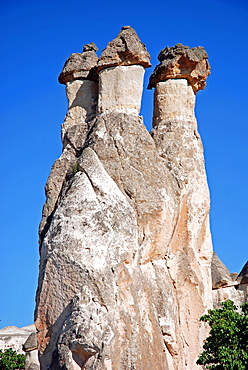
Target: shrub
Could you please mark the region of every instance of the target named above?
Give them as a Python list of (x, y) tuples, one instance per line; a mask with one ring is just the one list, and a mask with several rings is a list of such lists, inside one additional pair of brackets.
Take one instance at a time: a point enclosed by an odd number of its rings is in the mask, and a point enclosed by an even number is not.
[(248, 303), (242, 306), (240, 312), (231, 300), (222, 302), (222, 307), (218, 309), (209, 310), (208, 314), (201, 317), (200, 320), (208, 323), (211, 329), (208, 337), (203, 346), (204, 351), (202, 352), (197, 361), (197, 364), (202, 365), (207, 365), (206, 368), (213, 370), (248, 370)]
[(19, 354), (11, 348), (9, 348), (4, 351), (0, 350), (0, 370), (16, 370), (16, 369), (20, 370), (25, 368), (25, 355), (21, 354)]

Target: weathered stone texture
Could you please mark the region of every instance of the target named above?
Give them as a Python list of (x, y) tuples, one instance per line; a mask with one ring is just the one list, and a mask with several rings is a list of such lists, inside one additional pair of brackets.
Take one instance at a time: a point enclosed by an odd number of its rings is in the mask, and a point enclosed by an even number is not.
[(140, 40), (137, 34), (133, 28), (129, 26), (124, 26), (119, 33), (115, 39), (108, 43), (107, 47), (103, 51), (97, 65), (97, 70), (99, 71), (104, 68), (113, 66), (128, 65), (141, 65), (146, 68), (151, 66), (150, 61), (150, 56), (144, 44), (140, 42)]
[(161, 51), (157, 59), (161, 62), (155, 69), (152, 75), (151, 75), (148, 88), (155, 87), (159, 81), (165, 81), (171, 79), (186, 79), (193, 89), (194, 93), (196, 93), (200, 90), (204, 89), (208, 75), (210, 74), (210, 66), (208, 62), (208, 56), (206, 52), (203, 47), (199, 46), (191, 49), (187, 46), (177, 43), (175, 47), (167, 47)]
[(157, 83), (154, 98), (154, 114), (153, 123), (154, 127), (151, 133), (159, 153), (163, 159), (165, 165), (176, 180), (180, 190), (180, 206), (173, 236), (170, 242), (167, 257), (167, 266), (177, 292), (177, 302), (181, 326), (184, 338), (183, 343), (191, 348), (190, 353), (184, 352), (185, 368), (195, 369), (195, 361), (205, 334), (204, 327), (200, 328), (198, 320), (200, 314), (213, 304), (210, 292), (211, 284), (210, 266), (212, 254), (211, 238), (209, 228), (209, 193), (206, 179), (202, 146), (194, 113), (195, 96), (186, 79), (173, 79)]
[(23, 349), (25, 352), (26, 353), (25, 370), (39, 370), (40, 368), (38, 356), (38, 349), (37, 336), (36, 332), (32, 332), (27, 339), (23, 345)]
[[(81, 142), (75, 145), (75, 140), (77, 140), (77, 136), (81, 137), (82, 133), (82, 129), (84, 129), (87, 121), (91, 120), (95, 116), (97, 111), (98, 91), (98, 85), (96, 82), (88, 80), (75, 80), (66, 84), (66, 93), (68, 101), (68, 111), (65, 118), (64, 122), (62, 126), (62, 141), (65, 146), (65, 140), (67, 143), (70, 138), (77, 149), (83, 143)], [(80, 124), (80, 134), (77, 135), (75, 132), (75, 128), (79, 129), (78, 124)]]
[(245, 275), (247, 271), (247, 267), (248, 263), (244, 266), (240, 274), (231, 274), (227, 268), (219, 258), (216, 253), (213, 253), (212, 263), (211, 268), (212, 281), (213, 297), (213, 304), (215, 308), (220, 308), (223, 301), (229, 299), (233, 301), (237, 307), (245, 303), (248, 299), (248, 291), (247, 287), (248, 285), (248, 281), (241, 278)]
[[(151, 136), (147, 131), (139, 114), (144, 67), (149, 64), (149, 58), (144, 45), (140, 43), (134, 30), (126, 27), (104, 51), (98, 64), (99, 74), (98, 113), (87, 118), (82, 107), (87, 99), (87, 89), (82, 88), (82, 95), (78, 101), (79, 117), (75, 114), (63, 129), (64, 151), (53, 167), (46, 187), (47, 199), (43, 212), (41, 227), (41, 257), (36, 309), (36, 326), (38, 330), (38, 344), (42, 369), (77, 369), (122, 370), (126, 369), (189, 370), (197, 369), (196, 363), (207, 328), (198, 319), (212, 305), (211, 266), (212, 250), (208, 219), (209, 207), (209, 194), (206, 180), (202, 147), (194, 115), (195, 94), (185, 78), (158, 82), (155, 93), (154, 126)], [(67, 82), (67, 89), (72, 89), (69, 105), (77, 98), (77, 92), (81, 87), (81, 81)]]
[(143, 84), (144, 68), (139, 65), (134, 65), (130, 66), (119, 66), (106, 68), (100, 71), (99, 76), (99, 91), (98, 112), (102, 113), (109, 110), (116, 110), (133, 114), (139, 114), (143, 89)]
[(62, 71), (60, 74), (58, 79), (61, 84), (65, 84), (72, 81), (76, 79), (87, 79), (97, 81), (98, 77), (94, 70), (95, 65), (96, 66), (98, 59), (96, 52), (97, 48), (94, 43), (90, 43), (85, 45), (82, 53), (73, 53), (66, 61)]
[(212, 282), (212, 288), (214, 289), (231, 286), (237, 285), (237, 281), (235, 284), (235, 280), (233, 280), (231, 275), (228, 269), (227, 268), (218, 257), (216, 253), (214, 251), (213, 255), (211, 268)]
[(19, 328), (15, 326), (8, 326), (1, 329), (0, 330), (0, 348), (1, 350), (5, 350), (9, 348), (11, 348), (17, 352), (18, 353), (24, 354), (23, 349), (23, 345), (29, 336), (32, 332), (35, 332), (35, 327), (32, 323), (32, 325), (27, 326), (20, 328)]
[(237, 282), (242, 285), (248, 284), (248, 261), (247, 261), (243, 268), (237, 277)]

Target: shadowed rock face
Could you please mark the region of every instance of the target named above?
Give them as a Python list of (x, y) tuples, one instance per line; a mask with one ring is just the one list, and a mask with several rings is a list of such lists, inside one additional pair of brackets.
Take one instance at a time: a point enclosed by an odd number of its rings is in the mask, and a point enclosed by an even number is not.
[[(209, 205), (209, 196), (205, 173), (202, 147), (193, 110), (196, 97), (186, 79), (163, 81), (156, 85), (155, 97), (156, 117), (153, 131), (149, 135), (139, 114), (139, 108), (144, 67), (150, 65), (148, 53), (132, 28), (126, 26), (103, 52), (98, 63), (99, 70), (98, 111), (87, 116), (86, 97), (88, 89), (82, 89), (77, 79), (67, 83), (72, 102), (77, 98), (77, 89), (81, 88), (78, 101), (79, 115), (74, 118), (66, 116), (66, 123), (63, 127), (63, 153), (53, 166), (46, 188), (47, 199), (44, 208), (40, 231), (40, 271), (36, 302), (36, 325), (38, 332), (38, 344), (42, 369), (69, 369), (123, 370), (127, 369), (190, 370), (199, 369), (195, 362), (207, 330), (199, 318), (211, 305), (211, 268), (212, 248), (208, 221)], [(130, 98), (130, 90), (136, 96)]]
[(38, 357), (37, 340), (37, 336), (36, 332), (32, 332), (27, 339), (23, 345), (23, 349), (25, 352), (26, 353), (25, 370), (40, 370), (40, 366)]
[(149, 89), (153, 87), (160, 81), (165, 81), (169, 79), (187, 79), (188, 82), (192, 87), (195, 94), (200, 90), (204, 89), (206, 84), (206, 80), (210, 73), (210, 66), (208, 62), (208, 56), (206, 52), (203, 47), (199, 46), (191, 49), (187, 46), (177, 43), (175, 47), (167, 47), (160, 52), (158, 56), (160, 63), (155, 69), (153, 73), (150, 78), (148, 87)]
[(241, 274), (231, 274), (227, 268), (219, 258), (216, 253), (213, 253), (212, 263), (211, 268), (212, 281), (213, 295), (213, 302), (214, 308), (220, 308), (223, 301), (229, 299), (233, 301), (236, 306), (240, 306), (247, 301), (248, 294), (247, 287), (248, 281), (242, 280), (241, 276), (245, 273), (248, 264), (245, 265), (240, 273)]
[(234, 282), (228, 269), (227, 268), (218, 257), (216, 253), (213, 253), (212, 265), (211, 267), (212, 281), (212, 285), (213, 289), (215, 289), (223, 287), (231, 286), (235, 285), (235, 282)]
[(248, 284), (248, 261), (247, 261), (237, 278), (238, 283), (243, 285), (244, 284)]

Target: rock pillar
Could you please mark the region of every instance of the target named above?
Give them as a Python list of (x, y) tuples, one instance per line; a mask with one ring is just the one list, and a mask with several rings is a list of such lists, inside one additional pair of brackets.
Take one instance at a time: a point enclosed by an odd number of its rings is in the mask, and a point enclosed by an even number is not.
[(149, 67), (150, 63), (149, 55), (144, 47), (140, 42), (135, 31), (130, 26), (122, 27), (121, 33), (113, 41), (109, 43), (107, 47), (103, 52), (98, 62), (97, 69), (99, 73), (99, 91), (98, 112), (101, 113), (112, 111), (120, 112), (137, 115), (139, 114), (143, 89), (144, 68)]
[(155, 87), (153, 129), (151, 133), (160, 154), (169, 170), (178, 183), (180, 190), (180, 207), (177, 222), (173, 236), (170, 242), (167, 258), (167, 264), (176, 291), (179, 319), (181, 328), (184, 362), (184, 368), (197, 369), (195, 362), (199, 354), (206, 331), (198, 319), (212, 305), (211, 284), (211, 271), (212, 247), (209, 224), (209, 210), (210, 202), (204, 164), (203, 149), (194, 113), (195, 95), (199, 89), (204, 88), (206, 79), (209, 74), (209, 66), (205, 50), (201, 47), (191, 49), (178, 43), (175, 47), (163, 49), (159, 55), (160, 63), (150, 77), (149, 88)]
[(132, 65), (130, 66), (116, 66), (103, 69), (99, 73), (99, 91), (98, 112), (102, 113), (113, 110), (130, 114), (138, 115), (140, 110), (141, 100), (143, 89), (144, 66), (138, 65)]
[(84, 126), (86, 121), (92, 119), (96, 114), (98, 95), (98, 77), (94, 70), (98, 60), (96, 53), (97, 47), (93, 42), (85, 45), (82, 53), (73, 53), (66, 61), (62, 71), (59, 76), (59, 82), (66, 85), (66, 94), (68, 101), (68, 111), (66, 115), (65, 120), (62, 126), (62, 142), (64, 142), (64, 138), (68, 129), (77, 124)]
[(46, 197), (46, 201), (43, 208), (42, 217), (39, 229), (40, 241), (41, 241), (49, 226), (51, 217), (60, 194), (64, 180), (66, 175), (73, 174), (77, 166), (77, 152), (80, 151), (87, 135), (88, 127), (88, 122), (94, 118), (97, 112), (98, 90), (98, 76), (95, 69), (98, 59), (96, 52), (97, 48), (94, 42), (84, 45), (82, 53), (74, 53), (67, 59), (58, 79), (60, 83), (66, 85), (66, 94), (68, 101), (68, 109), (62, 128), (61, 133), (63, 148), (63, 152), (59, 159), (55, 162), (53, 166), (45, 188)]
[[(154, 128), (150, 136), (139, 114), (144, 68), (151, 66), (149, 54), (135, 31), (127, 25), (106, 47), (95, 66), (79, 68), (72, 63), (72, 70), (67, 66), (59, 79), (67, 83), (70, 119), (66, 116), (63, 135), (63, 153), (53, 166), (46, 188), (47, 199), (44, 208), (40, 231), (40, 270), (36, 301), (36, 325), (38, 332), (38, 345), (41, 369), (72, 370), (78, 369), (113, 370), (140, 369), (174, 370), (197, 369), (195, 361), (199, 353), (205, 330), (199, 319), (206, 309), (211, 307), (211, 286), (210, 277), (211, 243), (208, 223), (209, 197), (205, 175), (202, 148), (193, 113), (195, 88), (204, 86), (195, 77), (195, 69), (176, 80), (160, 79), (161, 73), (156, 69), (150, 82), (151, 86), (156, 86)], [(82, 87), (80, 73), (97, 73), (99, 77), (98, 111), (94, 116), (90, 98), (77, 96)], [(88, 97), (92, 97), (92, 85), (83, 83), (90, 91)], [(198, 49), (197, 54), (202, 54), (206, 64), (205, 51)], [(192, 56), (194, 64), (198, 57)]]

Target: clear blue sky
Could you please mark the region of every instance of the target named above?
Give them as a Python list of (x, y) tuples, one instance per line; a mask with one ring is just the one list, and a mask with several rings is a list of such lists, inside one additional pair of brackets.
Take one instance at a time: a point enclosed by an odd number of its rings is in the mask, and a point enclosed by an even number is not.
[[(37, 232), (44, 200), (44, 186), (53, 163), (61, 152), (60, 129), (67, 107), (64, 87), (56, 81), (67, 57), (73, 52), (81, 52), (84, 44), (95, 41), (100, 51), (116, 36), (123, 25), (133, 26), (150, 53), (153, 67), (146, 71), (146, 84), (151, 73), (156, 64), (159, 51), (167, 45), (172, 46), (179, 42), (192, 47), (200, 45), (207, 49), (212, 70), (206, 89), (197, 94), (196, 114), (205, 150), (206, 165), (211, 195), (211, 225), (214, 249), (231, 272), (239, 272), (247, 259), (248, 221), (247, 213), (248, 205), (247, 189), (248, 179), (248, 13), (248, 0), (187, 0), (169, 1), (165, 0), (149, 1), (144, 0), (108, 1), (74, 1), (52, 0), (46, 1), (2, 0), (0, 6), (1, 48), (1, 88), (0, 92), (1, 110), (1, 200), (0, 314), (0, 328), (9, 325), (24, 326), (32, 323), (38, 268), (38, 255)], [(151, 129), (152, 101), (153, 91), (144, 89), (142, 112), (147, 128)]]

